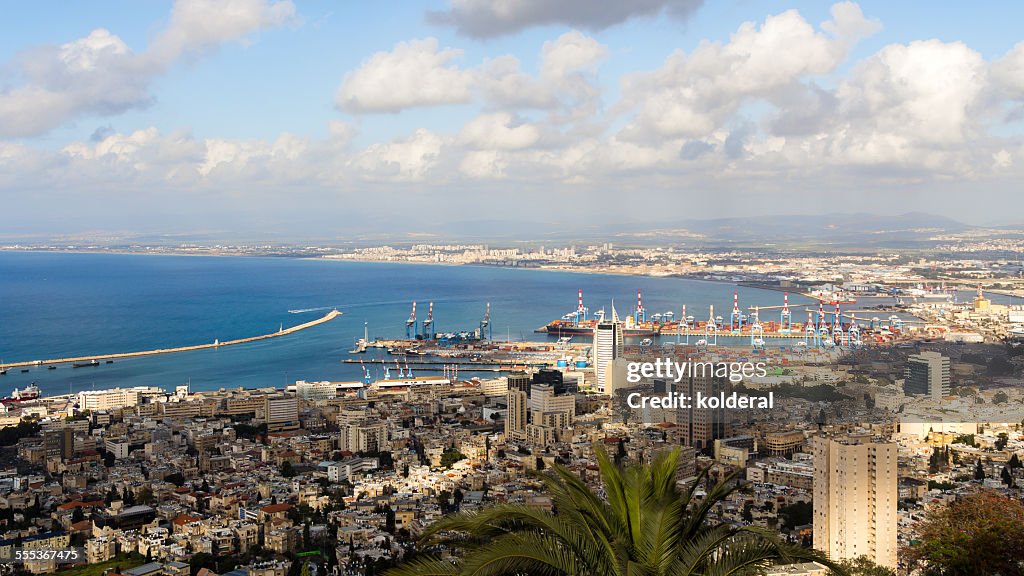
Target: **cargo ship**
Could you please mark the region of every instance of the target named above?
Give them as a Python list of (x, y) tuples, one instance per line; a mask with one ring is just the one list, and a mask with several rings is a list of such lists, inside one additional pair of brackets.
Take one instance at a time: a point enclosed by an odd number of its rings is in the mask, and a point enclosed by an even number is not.
[[(559, 337), (570, 336), (593, 336), (596, 325), (604, 320), (605, 314), (603, 308), (595, 314), (596, 318), (589, 318), (589, 309), (583, 305), (582, 290), (578, 290), (578, 306), (576, 310), (568, 313), (544, 326), (539, 328), (534, 332), (552, 334)], [(640, 290), (637, 294), (637, 307), (632, 315), (626, 317), (622, 329), (624, 337), (648, 338), (658, 336), (665, 324), (661, 322), (663, 315), (656, 313), (657, 321), (646, 321)], [(612, 304), (612, 314), (613, 320), (618, 321), (618, 316)]]
[(0, 399), (0, 403), (5, 404), (11, 404), (29, 401), (37, 399), (41, 393), (39, 389), (34, 383), (21, 390), (15, 388), (10, 396)]

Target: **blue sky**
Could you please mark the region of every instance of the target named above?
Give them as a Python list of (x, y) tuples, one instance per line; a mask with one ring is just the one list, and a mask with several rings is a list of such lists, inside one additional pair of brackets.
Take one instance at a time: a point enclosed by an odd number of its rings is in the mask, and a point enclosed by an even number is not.
[[(481, 0), (393, 5), (275, 0), (179, 0), (171, 2), (14, 3), (0, 25), (0, 198), (26, 216), (11, 228), (19, 235), (70, 233), (85, 229), (75, 215), (90, 214), (90, 229), (128, 232), (251, 231), (270, 226), (294, 234), (334, 234), (332, 212), (357, 215), (362, 231), (390, 230), (388, 210), (396, 202), (438, 222), (469, 220), (484, 212), (514, 221), (535, 221), (538, 201), (547, 207), (545, 219), (568, 211), (597, 226), (672, 213), (715, 218), (741, 212), (782, 213), (926, 211), (979, 223), (1004, 222), (1024, 165), (1021, 131), (1024, 73), (1021, 3), (860, 2), (852, 3), (648, 0), (631, 3), (571, 0), (564, 14), (537, 0), (516, 0), (509, 14), (496, 14)], [(313, 216), (296, 207), (297, 202), (320, 207)], [(965, 194), (984, 200), (963, 208)]]

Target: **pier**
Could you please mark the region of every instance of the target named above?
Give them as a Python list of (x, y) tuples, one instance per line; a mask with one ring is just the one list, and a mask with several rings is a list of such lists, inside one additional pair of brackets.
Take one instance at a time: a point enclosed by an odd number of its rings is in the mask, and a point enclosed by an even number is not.
[(122, 359), (209, 349), (248, 343), (292, 334), (327, 322), (343, 314), (335, 309), (318, 319), (288, 328), (282, 328), (278, 331), (262, 335), (221, 342), (217, 341), (212, 343), (134, 352), (95, 355), (8, 363), (0, 365), (1, 369), (72, 363)]

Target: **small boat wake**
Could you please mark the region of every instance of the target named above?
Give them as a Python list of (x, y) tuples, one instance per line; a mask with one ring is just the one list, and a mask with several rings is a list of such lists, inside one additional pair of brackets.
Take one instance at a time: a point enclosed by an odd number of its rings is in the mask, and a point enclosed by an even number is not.
[[(327, 306), (287, 310), (292, 314), (299, 314), (323, 311), (328, 311), (334, 309), (342, 310), (344, 308), (358, 308), (384, 306), (399, 305), (406, 305), (411, 301), (407, 299), (396, 300), (364, 302), (343, 305)], [(435, 302), (469, 302), (473, 299), (467, 298), (438, 298), (433, 300)]]
[(300, 314), (314, 312), (323, 311), (327, 311), (340, 308), (340, 306), (323, 306), (321, 307), (308, 308), (300, 309), (296, 309), (288, 310), (289, 313), (294, 314)]

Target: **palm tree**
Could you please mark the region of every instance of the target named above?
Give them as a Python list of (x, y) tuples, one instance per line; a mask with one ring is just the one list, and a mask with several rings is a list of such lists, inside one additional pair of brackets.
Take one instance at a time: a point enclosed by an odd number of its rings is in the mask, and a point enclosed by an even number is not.
[(755, 527), (738, 527), (708, 520), (712, 509), (741, 487), (734, 473), (712, 487), (703, 498), (694, 498), (696, 489), (707, 477), (707, 469), (686, 490), (680, 491), (675, 483), (679, 449), (660, 454), (650, 465), (635, 464), (623, 469), (615, 465), (601, 446), (595, 448), (605, 497), (593, 492), (580, 478), (558, 464), (542, 480), (552, 500), (553, 512), (518, 504), (502, 505), (443, 518), (428, 528), (421, 539), (421, 546), (440, 546), (454, 551), (459, 559), (455, 564), (433, 557), (419, 557), (388, 572), (389, 576), (444, 576), (459, 575), (488, 576), (724, 576), (753, 574), (776, 562), (821, 561), (841, 575), (845, 573), (817, 552), (780, 541), (771, 531)]

